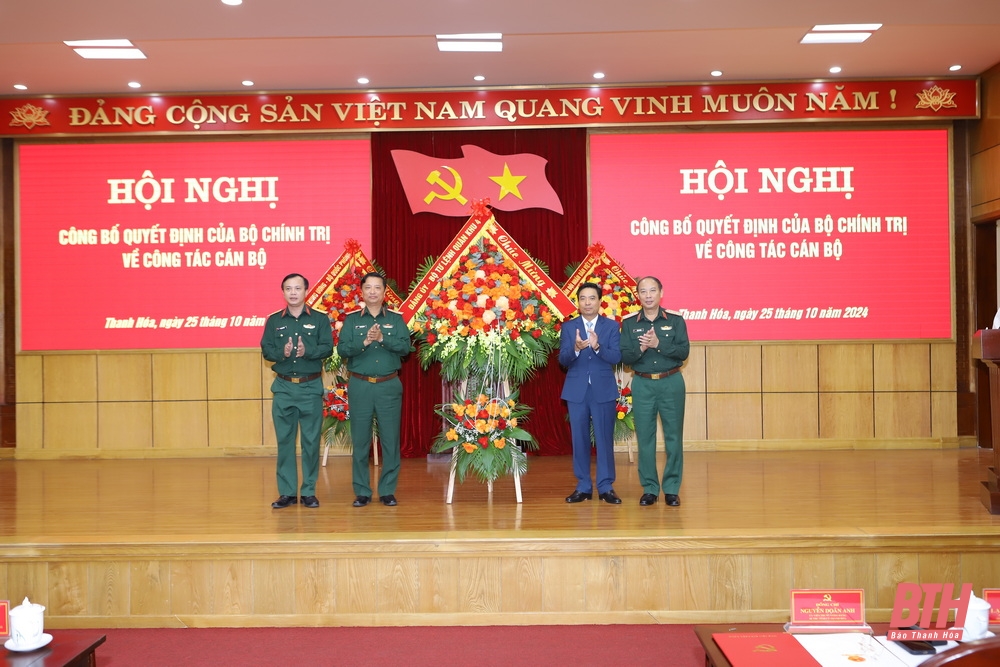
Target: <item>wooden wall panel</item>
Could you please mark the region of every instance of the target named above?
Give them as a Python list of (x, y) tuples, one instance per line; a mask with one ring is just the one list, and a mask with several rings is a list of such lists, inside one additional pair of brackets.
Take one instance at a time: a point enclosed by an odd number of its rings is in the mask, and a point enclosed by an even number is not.
[(97, 448), (98, 437), (97, 432), (97, 405), (94, 401), (87, 403), (48, 403), (44, 404), (43, 427), (43, 447), (48, 450), (93, 450)]
[[(458, 569), (458, 561), (454, 558), (426, 558), (420, 560), (417, 565), (420, 584), (418, 592), (417, 608), (424, 612), (452, 614), (459, 612), (459, 592), (457, 579), (453, 574)], [(532, 569), (530, 559), (511, 558), (504, 560), (503, 587), (504, 593), (503, 602), (505, 611), (522, 611), (540, 608), (540, 596), (533, 599), (517, 599), (518, 589), (536, 591), (540, 588), (537, 584), (537, 576), (531, 576), (538, 573), (537, 559)]]
[(835, 555), (828, 553), (818, 553), (814, 554), (797, 554), (792, 558), (793, 588), (834, 588), (836, 570), (835, 565)]
[(686, 387), (688, 393), (697, 393), (705, 391), (706, 383), (706, 347), (703, 345), (696, 345), (692, 344), (690, 350), (689, 356), (683, 367), (682, 374), (684, 378)]
[(32, 602), (49, 607), (49, 600), (48, 563), (40, 560), (35, 562), (12, 562), (7, 565), (7, 582), (6, 599), (11, 600), (14, 606), (21, 603), (26, 596)]
[(667, 556), (667, 571), (670, 584), (668, 595), (668, 606), (664, 609), (707, 610), (712, 609), (712, 594), (710, 586), (707, 585), (713, 572), (709, 555), (693, 555), (691, 556)]
[(751, 570), (750, 575), (752, 596), (751, 601), (751, 609), (773, 609), (790, 608), (790, 594), (793, 576), (792, 572), (793, 558), (790, 554), (756, 554), (751, 557)]
[(49, 402), (83, 402), (97, 400), (97, 374), (96, 355), (74, 355), (50, 355), (43, 357), (42, 379), (44, 401)]
[(928, 344), (877, 344), (873, 346), (874, 368), (874, 391), (879, 392), (906, 392), (930, 390), (930, 349)]
[(130, 563), (130, 614), (134, 616), (164, 616), (171, 613), (171, 593), (170, 578), (171, 568), (169, 564), (163, 561), (153, 561), (135, 560)]
[(873, 593), (872, 589), (866, 590), (866, 603), (871, 604), (876, 607), (892, 608), (898, 583), (903, 582), (919, 582), (918, 555), (911, 553), (900, 553), (884, 552), (876, 554), (876, 586)]
[(730, 394), (707, 394), (707, 410), (709, 417), (707, 436), (709, 440), (728, 440), (751, 439), (758, 440), (762, 438), (762, 400), (760, 394), (734, 393)]
[(153, 446), (152, 403), (146, 402), (103, 402), (97, 404), (98, 412), (98, 446), (102, 449), (147, 449)]
[(759, 392), (761, 388), (761, 345), (728, 345), (706, 348), (706, 392)]
[(208, 447), (208, 414), (207, 401), (175, 401), (173, 402), (157, 402), (153, 404), (153, 448), (172, 449), (186, 449)]
[(20, 452), (39, 450), (43, 448), (44, 412), (44, 406), (39, 403), (17, 403), (16, 408), (16, 427), (17, 449)]
[(522, 613), (543, 608), (542, 592), (544, 585), (544, 574), (543, 559), (538, 557), (503, 558), (501, 566), (502, 611), (509, 613)]
[(376, 609), (378, 613), (419, 613), (419, 591), (421, 583), (419, 569), (415, 561), (409, 558), (382, 558), (377, 560), (376, 601)]
[(840, 439), (869, 439), (874, 437), (874, 395), (870, 393), (821, 393), (819, 399), (820, 403), (819, 432), (821, 438)]
[(930, 394), (931, 406), (931, 436), (935, 438), (957, 438), (958, 434), (957, 407), (957, 395), (953, 392), (939, 392), (935, 391)]
[(151, 401), (153, 394), (152, 369), (152, 358), (150, 354), (105, 354), (97, 355), (98, 401)]
[(859, 588), (869, 592), (876, 589), (876, 566), (874, 554), (838, 554), (835, 563), (834, 586), (838, 588)]
[(763, 427), (763, 440), (782, 439), (791, 439), (806, 440), (819, 438), (819, 408), (818, 395), (814, 393), (783, 393), (779, 394), (766, 394), (762, 395)]
[(587, 558), (585, 562), (585, 605), (584, 610), (590, 612), (609, 612), (625, 608), (626, 594), (624, 575), (624, 560), (622, 556), (600, 556)]
[(762, 392), (818, 392), (818, 352), (817, 345), (807, 344), (805, 345), (765, 345), (762, 349)]
[(84, 562), (59, 562), (49, 563), (48, 572), (48, 579), (49, 599), (46, 608), (46, 612), (51, 615), (66, 616), (83, 615), (87, 613), (88, 584), (88, 565)]
[(244, 352), (228, 351), (226, 352), (211, 352), (206, 355), (207, 371), (207, 394), (209, 399), (260, 399), (263, 395), (260, 380), (260, 361), (262, 357), (259, 352)]
[(157, 401), (207, 400), (207, 362), (205, 353), (159, 353), (152, 356), (153, 379), (153, 399)]
[(995, 553), (971, 553), (962, 555), (960, 582), (973, 584), (977, 596), (981, 595), (981, 589), (985, 587), (996, 588), (1000, 579), (1000, 560)]
[(660, 555), (636, 555), (626, 557), (623, 563), (623, 574), (627, 593), (625, 604), (626, 610), (635, 611), (669, 608), (670, 584), (669, 557)]
[(339, 559), (336, 566), (337, 586), (338, 591), (337, 600), (337, 613), (344, 614), (373, 613), (377, 611), (376, 587), (377, 569), (376, 559)]
[(171, 614), (184, 615), (212, 615), (217, 613), (214, 606), (215, 597), (213, 573), (214, 569), (214, 562), (207, 560), (187, 560), (171, 562), (169, 579), (170, 589)]
[[(458, 568), (459, 580), (460, 612), (490, 613), (501, 611), (502, 607), (502, 559), (498, 557), (485, 557), (483, 558), (460, 558)], [(543, 578), (547, 575), (549, 571), (544, 571)], [(542, 603), (544, 608), (545, 602), (543, 598)]]
[(217, 400), (208, 402), (208, 446), (213, 447), (262, 447), (262, 401), (258, 400)]
[(35, 403), (44, 401), (43, 386), (43, 357), (39, 355), (20, 355), (15, 357), (15, 366), (17, 397), (17, 403)]
[(549, 612), (576, 612), (581, 611), (585, 608), (586, 600), (586, 559), (578, 555), (557, 559), (545, 558), (542, 563), (543, 571), (542, 610)]
[(874, 396), (875, 418), (875, 439), (914, 438), (929, 438), (931, 434), (931, 407), (929, 394), (925, 392), (898, 392), (890, 393), (876, 392)]
[(747, 610), (752, 608), (752, 560), (750, 555), (731, 553), (723, 555), (709, 556), (710, 579), (710, 609)]
[(979, 220), (994, 216), (1000, 211), (1000, 146), (994, 146), (979, 153), (973, 154), (970, 158), (970, 175), (971, 199), (973, 203), (972, 214), (973, 220)]
[(957, 351), (955, 343), (935, 343), (930, 345), (931, 363), (930, 390), (940, 392), (954, 392), (957, 386), (956, 368)]
[(117, 561), (88, 562), (87, 592), (85, 613), (89, 616), (110, 617), (120, 617), (129, 615), (130, 575), (130, 566), (128, 562)]
[(831, 344), (819, 346), (819, 392), (854, 392), (873, 391), (873, 349), (871, 345), (863, 344)]
[[(298, 582), (296, 578), (295, 561), (288, 559), (269, 560), (257, 559), (252, 564), (252, 614), (260, 615), (295, 614), (297, 606), (296, 602), (298, 593), (296, 589), (298, 585), (309, 586), (306, 582)], [(317, 591), (311, 596), (314, 600), (319, 595)]]
[[(703, 393), (693, 394), (689, 392), (685, 398), (684, 435), (685, 442), (695, 440), (707, 440), (707, 395)], [(661, 429), (658, 428), (658, 437), (662, 438)]]
[(328, 559), (304, 559), (294, 561), (294, 591), (295, 609), (297, 614), (333, 614), (337, 609), (337, 598), (338, 586), (337, 567), (338, 561), (329, 557)]

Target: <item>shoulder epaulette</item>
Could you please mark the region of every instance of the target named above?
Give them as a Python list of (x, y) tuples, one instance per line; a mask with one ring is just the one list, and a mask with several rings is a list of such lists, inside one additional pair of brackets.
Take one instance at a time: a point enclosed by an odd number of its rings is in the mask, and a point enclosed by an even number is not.
[(623, 317), (622, 320), (623, 321), (626, 319), (628, 319), (637, 315), (641, 312), (643, 311), (639, 310), (632, 313)]
[(401, 315), (401, 311), (396, 310), (391, 308), (386, 308), (387, 311), (394, 313), (398, 315)]
[(681, 313), (677, 311), (669, 309), (664, 308), (663, 310), (668, 313), (683, 317)]
[(360, 308), (357, 308), (356, 310), (348, 312), (345, 316), (361, 312), (364, 309)]

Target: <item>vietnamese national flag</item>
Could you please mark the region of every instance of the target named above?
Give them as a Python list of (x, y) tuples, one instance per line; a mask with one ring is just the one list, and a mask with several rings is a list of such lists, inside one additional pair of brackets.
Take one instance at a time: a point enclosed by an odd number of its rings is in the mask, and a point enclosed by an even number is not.
[(497, 155), (474, 145), (463, 145), (462, 150), (464, 157), (450, 160), (429, 156), (406, 150), (393, 150), (391, 153), (412, 212), (431, 212), (447, 216), (468, 217), (473, 199), (488, 199), (491, 208), (512, 211), (530, 208), (544, 208), (563, 214), (563, 209), (558, 196), (545, 177), (546, 159), (534, 154)]

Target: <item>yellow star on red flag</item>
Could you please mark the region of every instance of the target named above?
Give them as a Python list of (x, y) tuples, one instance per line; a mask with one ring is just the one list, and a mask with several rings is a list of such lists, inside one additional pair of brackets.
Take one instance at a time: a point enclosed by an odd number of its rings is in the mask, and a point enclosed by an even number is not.
[(511, 172), (507, 163), (505, 162), (502, 176), (490, 176), (489, 178), (500, 186), (500, 191), (498, 199), (501, 200), (508, 194), (512, 194), (519, 199), (524, 199), (518, 190), (518, 186), (527, 176), (514, 176)]

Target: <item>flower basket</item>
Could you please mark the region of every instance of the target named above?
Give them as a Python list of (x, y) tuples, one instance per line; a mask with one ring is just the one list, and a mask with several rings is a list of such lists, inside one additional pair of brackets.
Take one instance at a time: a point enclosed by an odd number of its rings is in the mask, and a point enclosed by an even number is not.
[(619, 380), (619, 395), (616, 405), (616, 416), (614, 428), (614, 441), (620, 441), (627, 440), (634, 437), (635, 430), (631, 388), (628, 386), (622, 386), (621, 380)]
[(534, 437), (522, 428), (521, 424), (532, 408), (517, 402), (517, 391), (505, 397), (490, 397), (484, 392), (472, 398), (465, 398), (457, 394), (453, 403), (440, 405), (436, 411), (446, 421), (446, 428), (436, 439), (432, 448), (435, 453), (455, 449), (455, 470), (458, 481), (462, 482), (468, 474), (473, 473), (480, 481), (490, 483), (502, 476), (516, 471), (523, 475), (527, 469), (527, 457), (519, 442), (529, 449), (537, 449), (538, 445)]
[(569, 277), (563, 287), (563, 291), (576, 304), (576, 292), (580, 285), (586, 282), (596, 283), (602, 290), (599, 314), (615, 320), (620, 324), (624, 317), (641, 309), (636, 293), (636, 281), (618, 262), (607, 253), (603, 244), (597, 243), (589, 246), (587, 258), (571, 272)]
[(347, 396), (347, 383), (338, 383), (332, 387), (327, 387), (324, 398), (322, 432), (322, 440), (324, 444), (339, 446), (347, 448), (351, 448), (350, 429), (350, 413)]
[(556, 314), (531, 283), (524, 279), (512, 259), (487, 237), (481, 237), (460, 257), (454, 273), (441, 279), (431, 289), (425, 308), (416, 314), (412, 326), (418, 337), (420, 361), (425, 369), (433, 362), (440, 362), (442, 376), (450, 382), (485, 373), (488, 368), (499, 369), (517, 385), (529, 378), (535, 367), (546, 364), (551, 351), (558, 345), (561, 314)]

